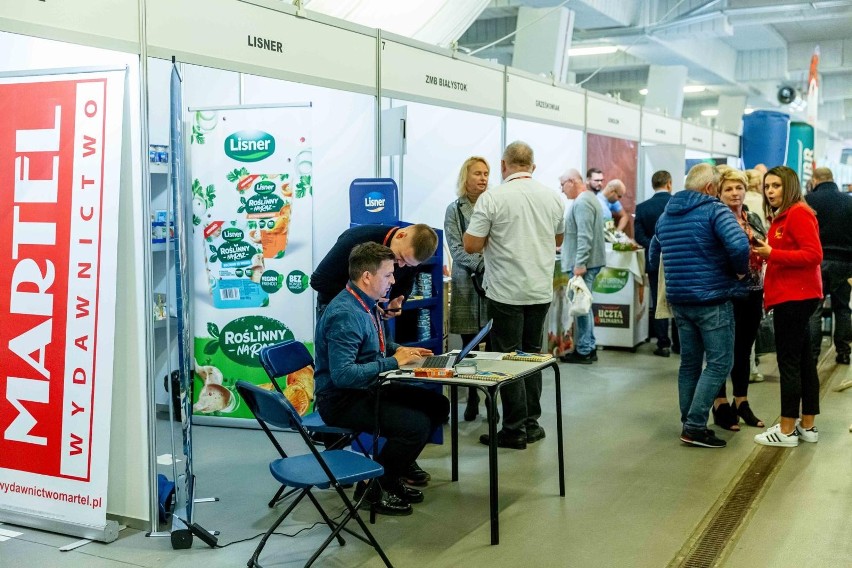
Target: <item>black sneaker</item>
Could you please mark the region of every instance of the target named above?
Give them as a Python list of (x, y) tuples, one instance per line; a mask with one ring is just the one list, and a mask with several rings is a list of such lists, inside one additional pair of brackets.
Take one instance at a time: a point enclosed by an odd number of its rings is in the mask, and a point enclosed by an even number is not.
[[(527, 441), (526, 434), (515, 435), (513, 434), (507, 435), (503, 430), (497, 432), (497, 446), (501, 448), (518, 449), (526, 449), (527, 445)], [(482, 434), (479, 439), (480, 443), (486, 445), (490, 445), (490, 436), (487, 434)]]
[(722, 448), (726, 446), (726, 441), (716, 437), (711, 429), (706, 429), (700, 432), (690, 432), (686, 430), (683, 430), (679, 440), (687, 444), (699, 447), (712, 448)]
[(589, 365), (594, 362), (592, 358), (591, 351), (588, 355), (583, 355), (576, 351), (575, 351), (561, 357), (560, 360), (563, 362), (571, 364), (582, 364)]
[(531, 444), (541, 440), (545, 438), (546, 436), (544, 429), (537, 425), (535, 426), (526, 428), (526, 440), (527, 444)]
[(401, 477), (404, 483), (414, 486), (426, 486), (431, 479), (431, 475), (427, 472), (420, 468), (415, 460)]
[(657, 356), (669, 358), (671, 354), (671, 352), (670, 348), (666, 347), (658, 347), (658, 348), (654, 350), (653, 354)]
[(383, 491), (379, 483), (375, 482), (369, 486), (368, 492), (366, 482), (359, 482), (356, 486), (354, 496), (354, 500), (359, 508), (368, 509), (376, 513), (391, 516), (406, 516), (412, 514), (413, 510), (410, 503), (406, 502), (396, 495)]

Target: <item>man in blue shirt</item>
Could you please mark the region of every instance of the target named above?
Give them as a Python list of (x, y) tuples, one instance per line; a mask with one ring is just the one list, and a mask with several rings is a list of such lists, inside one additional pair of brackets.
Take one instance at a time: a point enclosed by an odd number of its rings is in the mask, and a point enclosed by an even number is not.
[(417, 387), (394, 383), (383, 386), (379, 395), (377, 388), (379, 374), (416, 361), (421, 357), (433, 354), (428, 349), (400, 346), (385, 337), (377, 302), (387, 294), (394, 281), (395, 253), (389, 248), (372, 241), (354, 247), (349, 256), (349, 281), (341, 292), (331, 300), (317, 324), (315, 350), (316, 407), (326, 424), (372, 433), (377, 427), (386, 441), (375, 460), (384, 467), (384, 475), (379, 479), (381, 487), (365, 495), (365, 484), (356, 487), (356, 499), (363, 497), (379, 513), (391, 515), (407, 515), (412, 512), (411, 504), (423, 501), (423, 493), (403, 484), (401, 479), (423, 449), (432, 431), (448, 418), (450, 402), (441, 394)]

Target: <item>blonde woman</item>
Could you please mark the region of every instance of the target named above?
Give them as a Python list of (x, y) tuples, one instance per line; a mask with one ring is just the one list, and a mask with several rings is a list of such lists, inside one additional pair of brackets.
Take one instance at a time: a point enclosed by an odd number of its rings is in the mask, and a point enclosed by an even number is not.
[[(476, 201), (488, 188), (490, 170), (487, 160), (478, 156), (472, 156), (463, 163), (458, 176), (457, 191), (458, 198), (450, 203), (445, 211), (444, 234), (446, 243), (453, 261), (451, 274), (452, 282), (452, 291), (449, 322), (449, 332), (460, 334), (464, 345), (488, 322), (485, 298), (479, 295), (472, 279), (473, 273), (481, 276), (484, 271), (484, 261), (481, 253), (465, 253), (462, 238), (470, 219)], [(467, 422), (474, 420), (478, 414), (479, 396), (476, 388), (470, 388), (464, 418)]]
[(763, 175), (758, 169), (750, 169), (745, 171), (748, 182), (746, 194), (744, 199), (744, 203), (750, 213), (756, 214), (760, 220), (763, 227), (768, 227), (768, 225), (763, 207)]
[[(763, 313), (763, 276), (765, 260), (752, 250), (749, 257), (748, 272), (744, 281), (748, 291), (747, 295), (732, 299), (735, 329), (734, 338), (734, 360), (730, 374), (734, 400), (729, 404), (726, 393), (726, 385), (723, 383), (715, 401), (712, 412), (715, 424), (732, 431), (738, 431), (740, 417), (749, 426), (764, 427), (764, 422), (755, 416), (750, 407), (748, 399), (748, 392), (752, 350)], [(766, 232), (757, 215), (743, 207), (744, 198), (746, 194), (747, 178), (744, 172), (729, 167), (721, 173), (719, 199), (730, 208), (742, 229), (751, 242), (766, 240)]]

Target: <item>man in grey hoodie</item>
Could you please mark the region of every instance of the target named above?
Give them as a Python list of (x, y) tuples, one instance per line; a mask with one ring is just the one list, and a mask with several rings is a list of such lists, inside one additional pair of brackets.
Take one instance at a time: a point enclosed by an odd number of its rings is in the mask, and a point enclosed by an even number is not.
[[(573, 205), (565, 220), (565, 242), (562, 266), (567, 267), (573, 276), (581, 276), (591, 292), (596, 275), (605, 264), (605, 251), (603, 221), (603, 208), (593, 191), (580, 183), (573, 183), (566, 194), (569, 199), (574, 199)], [(591, 364), (597, 360), (592, 312), (586, 315), (576, 317), (577, 331), (574, 351), (562, 357), (563, 362), (582, 364)]]

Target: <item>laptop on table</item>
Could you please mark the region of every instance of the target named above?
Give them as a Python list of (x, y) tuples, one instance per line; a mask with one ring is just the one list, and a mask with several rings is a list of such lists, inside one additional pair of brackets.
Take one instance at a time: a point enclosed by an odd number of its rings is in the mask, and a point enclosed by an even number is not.
[(417, 362), (400, 367), (401, 370), (411, 370), (417, 368), (440, 368), (451, 369), (459, 362), (469, 355), (484, 339), (491, 329), (493, 324), (493, 319), (488, 321), (482, 329), (456, 354), (451, 353), (449, 354), (425, 357)]

